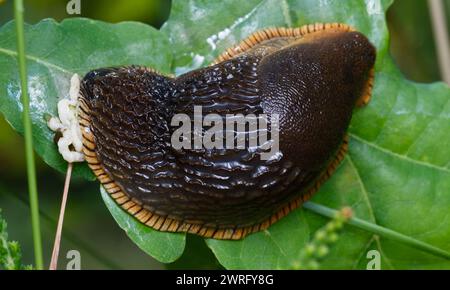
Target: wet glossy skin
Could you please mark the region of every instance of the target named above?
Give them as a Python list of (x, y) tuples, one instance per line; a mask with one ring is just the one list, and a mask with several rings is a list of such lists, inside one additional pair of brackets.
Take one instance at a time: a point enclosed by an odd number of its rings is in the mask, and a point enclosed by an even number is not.
[[(86, 104), (86, 112), (90, 117), (90, 128), (95, 140), (95, 153), (106, 174), (130, 197), (143, 204), (146, 209), (162, 217), (167, 217), (181, 222), (199, 224), (208, 228), (228, 228), (247, 227), (262, 223), (280, 211), (282, 207), (303, 194), (314, 185), (333, 160), (343, 141), (353, 110), (375, 61), (375, 50), (366, 37), (357, 32), (341, 32), (307, 36), (300, 39), (282, 38), (267, 41), (229, 60), (173, 78), (166, 77), (142, 68), (134, 67), (95, 70), (87, 74), (82, 81), (82, 98)], [(174, 113), (185, 113), (193, 117), (194, 106), (202, 105), (203, 113), (232, 114), (280, 114), (280, 154), (272, 161), (261, 160), (259, 153), (248, 150), (228, 149), (175, 150), (171, 145), (171, 135), (177, 128), (169, 125)]]

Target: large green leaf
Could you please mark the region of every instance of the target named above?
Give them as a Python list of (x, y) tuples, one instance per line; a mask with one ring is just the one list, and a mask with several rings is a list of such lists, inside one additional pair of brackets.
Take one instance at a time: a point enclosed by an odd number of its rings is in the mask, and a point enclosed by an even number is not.
[(182, 234), (169, 234), (162, 232), (156, 231), (144, 225), (133, 217), (125, 213), (102, 187), (100, 189), (103, 200), (114, 218), (119, 225), (133, 241), (137, 245), (147, 254), (164, 263), (169, 263), (174, 261), (180, 257), (183, 253), (185, 245), (185, 241), (186, 235)]
[[(66, 20), (59, 24), (48, 19), (26, 29), (32, 119), (37, 151), (51, 167), (63, 170), (65, 165), (60, 158), (52, 141), (52, 134), (45, 125), (44, 116), (56, 113), (56, 101), (67, 93), (69, 78), (74, 71), (81, 74), (98, 67), (135, 63), (154, 67), (164, 72), (180, 73), (207, 64), (225, 49), (256, 30), (271, 26), (298, 26), (314, 22), (342, 22), (352, 25), (368, 36), (377, 48), (376, 79), (373, 99), (368, 106), (356, 111), (350, 127), (350, 152), (338, 170), (313, 198), (314, 202), (336, 209), (351, 205), (357, 217), (450, 251), (450, 218), (448, 211), (450, 204), (450, 89), (443, 84), (423, 85), (410, 82), (404, 79), (393, 64), (388, 52), (388, 33), (383, 15), (392, 1), (366, 0), (303, 0), (193, 1), (174, 0), (171, 17), (160, 32), (142, 24), (124, 23), (114, 25), (83, 19)], [(228, 268), (292, 268), (298, 264), (301, 249), (311, 238), (312, 234), (326, 222), (325, 218), (306, 210), (298, 209), (265, 231), (252, 235), (241, 241), (206, 240), (221, 264)], [(382, 254), (382, 268), (450, 268), (449, 261), (379, 237), (369, 232), (346, 226), (330, 253), (321, 264), (321, 268), (366, 268), (366, 252), (374, 248)], [(12, 23), (0, 28), (0, 110), (17, 131), (21, 131), (18, 77), (15, 55), (15, 32)], [(184, 235), (155, 232), (141, 226), (117, 206), (102, 192), (104, 200), (117, 222), (144, 251), (162, 261), (171, 261), (180, 255), (184, 247)], [(90, 171), (80, 167), (78, 173), (87, 176)], [(166, 250), (166, 243), (171, 245), (171, 251)]]
[[(66, 163), (59, 154), (53, 140), (54, 133), (49, 130), (45, 121), (48, 116), (56, 114), (56, 104), (59, 99), (68, 95), (70, 77), (75, 73), (82, 75), (95, 68), (119, 65), (140, 64), (154, 67), (164, 72), (168, 72), (171, 59), (171, 55), (166, 37), (152, 27), (143, 24), (130, 22), (115, 24), (111, 24), (85, 19), (69, 19), (60, 23), (50, 20), (44, 20), (34, 26), (25, 26), (28, 81), (35, 150), (51, 166), (61, 171), (65, 171)], [(0, 110), (5, 116), (8, 121), (17, 131), (22, 132), (20, 93), (19, 77), (16, 50), (15, 24), (11, 22), (0, 28)], [(77, 164), (74, 169), (74, 174), (84, 176), (92, 179), (93, 175), (85, 164)]]
[[(69, 19), (60, 23), (50, 20), (44, 20), (36, 25), (27, 25), (25, 30), (28, 74), (28, 81), (35, 150), (50, 166), (62, 171), (66, 170), (66, 163), (61, 157), (53, 140), (54, 133), (49, 130), (45, 121), (48, 115), (56, 115), (56, 105), (59, 99), (67, 96), (71, 76), (75, 73), (82, 75), (95, 68), (122, 65), (139, 64), (153, 67), (163, 72), (169, 72), (172, 55), (169, 48), (169, 43), (165, 35), (151, 27), (140, 23), (130, 22), (111, 24), (85, 19)], [(12, 22), (0, 28), (0, 110), (9, 122), (17, 131), (22, 132), (22, 127), (19, 76), (17, 68), (15, 26)], [(184, 249), (184, 235), (169, 235), (153, 231), (138, 223), (111, 202), (110, 198), (103, 195), (106, 205), (118, 223), (138, 246), (148, 254), (163, 262), (172, 262), (182, 254)], [(92, 179), (93, 175), (86, 164), (75, 164), (74, 174)]]
[[(308, 0), (200, 1), (174, 1), (171, 17), (162, 29), (168, 35), (175, 48), (173, 69), (189, 69), (209, 62), (226, 48), (258, 29), (273, 26), (297, 26), (317, 22), (343, 22), (351, 25), (368, 36), (377, 48), (376, 79), (373, 99), (366, 108), (358, 109), (352, 121), (350, 131), (350, 151), (340, 168), (315, 196), (312, 201), (337, 209), (347, 205), (351, 206), (358, 217), (450, 251), (450, 218), (448, 211), (450, 204), (450, 91), (445, 84), (424, 85), (412, 83), (403, 78), (393, 64), (388, 54), (388, 33), (383, 15), (392, 1), (362, 0), (341, 1), (337, 0), (312, 1)], [(228, 268), (290, 268), (296, 266), (302, 248), (315, 230), (324, 225), (326, 219), (300, 208), (264, 232), (252, 235), (242, 241), (230, 241), (208, 240), (208, 244), (222, 264)], [(366, 251), (376, 248), (381, 254), (383, 268), (450, 268), (450, 262), (354, 228), (347, 226), (338, 242), (320, 266), (324, 268), (366, 268)]]

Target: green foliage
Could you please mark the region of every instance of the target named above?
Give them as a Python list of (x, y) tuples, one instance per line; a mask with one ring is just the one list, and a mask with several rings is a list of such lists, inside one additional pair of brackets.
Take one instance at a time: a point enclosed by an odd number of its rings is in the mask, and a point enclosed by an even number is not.
[[(389, 38), (384, 14), (392, 1), (334, 0), (313, 1), (309, 0), (190, 1), (174, 0), (170, 18), (160, 31), (138, 23), (109, 24), (85, 19), (72, 19), (57, 23), (47, 19), (36, 25), (26, 27), (30, 93), (36, 150), (50, 166), (62, 171), (65, 166), (58, 154), (44, 120), (46, 114), (55, 114), (57, 100), (67, 94), (70, 74), (77, 72), (81, 75), (94, 68), (114, 65), (139, 64), (153, 67), (163, 72), (180, 73), (207, 64), (225, 49), (256, 30), (271, 26), (297, 26), (317, 22), (343, 22), (351, 25), (369, 37), (377, 49), (376, 78), (372, 101), (367, 107), (356, 110), (350, 128), (350, 148), (347, 156), (337, 171), (313, 198), (313, 202), (335, 209), (350, 206), (356, 217), (414, 238), (450, 252), (450, 217), (447, 212), (450, 205), (450, 89), (442, 83), (427, 85), (410, 82), (401, 75), (389, 56), (388, 47)], [(326, 224), (327, 219), (308, 210), (298, 209), (265, 231), (251, 235), (242, 241), (206, 240), (207, 244), (224, 267), (231, 269), (264, 269), (289, 268), (299, 263), (303, 248), (313, 239), (315, 232)], [(450, 268), (450, 261), (378, 236), (370, 231), (347, 226), (340, 232), (340, 237), (319, 264), (319, 268), (365, 268), (367, 251), (373, 249), (380, 251), (383, 269), (402, 268)], [(0, 110), (15, 129), (21, 133), (18, 77), (12, 24), (0, 28), (0, 78)], [(144, 251), (162, 261), (172, 261), (180, 255), (184, 247), (184, 235), (154, 232), (139, 226), (103, 194), (106, 204), (119, 224)], [(78, 166), (76, 174), (93, 177), (85, 166)], [(164, 239), (174, 246), (169, 251)]]
[[(94, 68), (132, 64), (139, 64), (153, 67), (163, 72), (168, 72), (171, 61), (171, 56), (168, 40), (152, 27), (138, 23), (127, 22), (119, 24), (111, 24), (85, 19), (69, 19), (57, 24), (54, 20), (46, 19), (35, 25), (26, 25), (25, 29), (28, 78), (28, 89), (30, 100), (31, 118), (33, 126), (34, 148), (46, 163), (64, 173), (67, 165), (58, 152), (53, 140), (54, 134), (47, 128), (46, 121), (49, 115), (55, 115), (57, 111), (56, 104), (59, 99), (67, 96), (70, 83), (70, 77), (75, 73), (82, 75)], [(0, 109), (14, 129), (22, 133), (23, 129), (21, 114), (23, 108), (20, 102), (20, 83), (17, 59), (14, 22), (10, 22), (0, 29)], [(75, 164), (73, 175), (86, 177), (93, 180), (93, 175), (86, 164)]]
[(161, 262), (166, 263), (172, 262), (179, 258), (183, 253), (185, 245), (185, 234), (169, 234), (162, 232), (156, 231), (144, 225), (133, 217), (125, 213), (102, 187), (100, 189), (103, 200), (118, 224), (126, 233), (128, 237), (146, 253)]
[[(173, 70), (179, 67), (194, 67), (196, 53), (209, 62), (224, 49), (255, 30), (270, 26), (296, 26), (317, 22), (343, 22), (353, 26), (368, 36), (377, 48), (376, 79), (372, 102), (365, 108), (356, 110), (350, 129), (350, 151), (340, 168), (312, 200), (332, 208), (351, 206), (356, 216), (442, 248), (449, 251), (450, 219), (446, 214), (450, 201), (450, 129), (448, 125), (450, 112), (450, 90), (443, 84), (423, 85), (406, 81), (394, 66), (388, 54), (388, 34), (383, 14), (392, 1), (285, 1), (254, 1), (239, 2), (241, 1), (203, 2), (175, 1), (172, 15), (162, 30), (171, 36), (176, 48)], [(305, 210), (296, 211), (264, 232), (255, 234), (240, 242), (211, 240), (207, 242), (221, 263), (228, 268), (286, 268), (296, 263), (299, 252), (317, 229), (323, 226), (326, 220)], [(383, 268), (449, 268), (449, 261), (426, 254), (398, 243), (383, 239), (369, 232), (347, 227), (336, 244), (320, 265), (321, 268), (364, 268), (366, 250), (374, 248), (381, 252)], [(211, 40), (222, 34), (212, 47), (206, 40)]]
[(3, 218), (1, 214), (1, 209), (0, 212), (0, 270), (8, 270), (31, 269), (31, 266), (26, 266), (22, 265), (21, 258), (22, 256), (20, 246), (16, 241), (8, 241), (7, 224)]

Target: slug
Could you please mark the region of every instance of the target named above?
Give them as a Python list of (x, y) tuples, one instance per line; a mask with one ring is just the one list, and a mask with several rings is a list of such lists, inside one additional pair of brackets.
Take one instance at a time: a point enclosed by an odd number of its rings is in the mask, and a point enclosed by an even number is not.
[[(241, 239), (249, 234), (266, 229), (306, 201), (333, 172), (345, 155), (348, 145), (347, 131), (354, 107), (366, 104), (370, 98), (374, 76), (375, 48), (364, 35), (344, 24), (333, 23), (308, 25), (298, 28), (271, 28), (256, 32), (234, 47), (228, 49), (210, 66), (191, 71), (177, 77), (165, 76), (149, 68), (135, 66), (97, 69), (86, 74), (82, 80), (79, 98), (78, 118), (82, 132), (84, 157), (100, 182), (115, 201), (126, 211), (144, 224), (159, 231), (186, 232), (217, 239)], [(234, 148), (174, 148), (172, 137), (178, 128), (171, 123), (176, 114), (195, 118), (195, 107), (202, 107), (202, 113), (223, 116), (230, 114), (278, 116), (278, 152), (269, 158), (261, 158), (264, 151), (260, 142), (256, 147)], [(265, 132), (271, 134), (275, 132), (271, 129)], [(263, 133), (258, 126), (257, 133)]]

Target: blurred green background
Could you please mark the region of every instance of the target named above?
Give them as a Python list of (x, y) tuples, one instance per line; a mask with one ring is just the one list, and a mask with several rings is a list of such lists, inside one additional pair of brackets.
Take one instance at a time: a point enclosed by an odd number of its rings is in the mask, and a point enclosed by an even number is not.
[[(68, 250), (75, 249), (81, 252), (82, 269), (148, 269), (179, 268), (184, 269), (195, 268), (212, 269), (221, 267), (200, 238), (188, 236), (187, 247), (184, 256), (174, 264), (164, 265), (149, 257), (133, 244), (116, 224), (101, 200), (98, 183), (75, 179), (72, 180), (65, 220), (59, 266), (64, 269), (67, 262), (65, 254)], [(396, 62), (407, 78), (420, 82), (431, 82), (441, 80), (439, 72), (427, 1), (423, 0), (396, 0), (388, 12), (387, 18), (391, 37), (391, 52)], [(23, 140), (0, 115), (0, 208), (7, 221), (10, 238), (19, 241), (22, 247), (24, 263), (29, 264), (33, 263), (33, 250), (29, 212)], [(116, 22), (132, 20), (144, 22), (159, 28), (170, 15), (171, 0), (97, 0), (95, 1), (82, 1), (81, 16), (111, 22)], [(46, 266), (50, 258), (63, 186), (64, 176), (47, 166), (36, 155), (44, 254)], [(25, 18), (28, 23), (35, 23), (44, 18), (53, 18), (59, 20), (72, 16), (66, 13), (67, 0), (25, 0)], [(0, 0), (0, 26), (12, 19), (12, 0)], [(450, 0), (445, 0), (447, 19), (450, 19)]]

